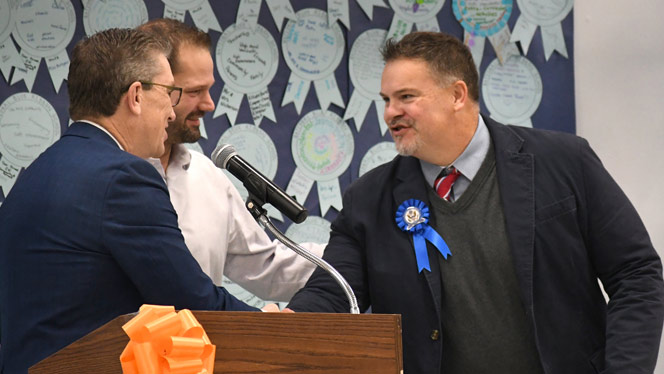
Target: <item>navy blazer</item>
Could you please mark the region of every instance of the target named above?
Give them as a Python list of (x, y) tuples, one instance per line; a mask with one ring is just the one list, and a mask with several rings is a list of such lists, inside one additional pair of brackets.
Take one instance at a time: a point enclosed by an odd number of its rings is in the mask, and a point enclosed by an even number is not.
[(171, 205), (166, 185), (154, 167), (144, 160), (121, 150), (108, 135), (96, 127), (83, 123), (73, 123), (60, 140), (49, 148), (22, 173), (0, 209), (0, 313), (2, 325), (2, 351), (5, 373), (23, 373), (30, 366), (119, 315), (137, 311), (143, 303), (167, 305), (197, 310), (255, 310), (231, 296), (225, 289), (215, 286), (188, 251), (178, 226), (176, 213)]
[[(574, 135), (502, 125), (485, 118), (494, 146), (496, 169), (508, 238), (520, 290), (520, 296), (545, 373), (652, 373), (656, 362), (664, 312), (664, 291), (661, 262), (636, 211), (585, 141)], [(371, 306), (374, 313), (402, 314), (404, 370), (406, 374), (440, 373), (444, 336), (440, 338), (441, 280), (438, 261), (430, 260), (431, 272), (418, 273), (411, 236), (398, 229), (394, 219), (397, 207), (407, 199), (418, 199), (429, 205), (428, 188), (416, 158), (397, 156), (394, 160), (373, 170), (355, 182), (344, 194), (343, 209), (333, 224), (330, 240), (323, 257), (352, 284), (362, 311)], [(296, 311), (347, 312), (349, 307), (342, 291), (331, 278), (318, 268), (312, 275), (305, 287), (294, 296), (289, 307)], [(610, 298), (608, 307), (598, 284), (599, 278)], [(433, 260), (438, 253), (429, 244), (429, 256)]]

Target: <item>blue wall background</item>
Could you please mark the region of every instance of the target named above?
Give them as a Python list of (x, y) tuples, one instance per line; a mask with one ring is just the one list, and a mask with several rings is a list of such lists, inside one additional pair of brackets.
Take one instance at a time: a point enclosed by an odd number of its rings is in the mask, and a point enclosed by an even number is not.
[[(555, 52), (547, 62), (544, 57), (540, 28), (535, 34), (526, 56), (538, 69), (542, 79), (543, 89), (542, 101), (531, 119), (534, 127), (575, 133), (575, 123), (573, 53), (573, 11), (561, 22), (568, 53), (568, 59)], [(259, 127), (269, 134), (276, 146), (279, 159), (279, 167), (274, 181), (285, 189), (295, 169), (295, 164), (291, 152), (291, 137), (297, 121), (311, 111), (320, 109), (313, 86), (309, 92), (301, 112), (298, 116), (293, 103), (281, 108), (281, 102), (290, 72), (280, 52), (280, 60), (276, 76), (268, 86), (276, 117), (277, 124), (265, 118)], [(394, 13), (390, 8), (374, 7), (372, 21), (367, 17), (355, 0), (349, 0), (351, 29), (341, 26), (346, 42), (344, 56), (335, 74), (344, 102), (348, 103), (353, 89), (348, 72), (348, 53), (356, 38), (364, 31), (371, 28), (389, 29)], [(358, 133), (352, 119), (347, 122), (354, 136), (355, 150), (351, 166), (338, 178), (342, 191), (357, 178), (361, 159), (372, 145), (382, 141), (392, 141), (389, 133), (381, 135), (375, 112), (372, 107), (367, 114), (364, 124)], [(42, 59), (32, 91), (48, 100), (57, 111), (63, 133), (69, 123), (67, 87), (64, 83), (57, 94), (54, 89), (45, 63)], [(209, 156), (223, 132), (230, 128), (230, 122), (225, 115), (215, 118), (209, 112), (204, 118), (208, 138), (198, 141), (204, 152)], [(235, 22), (239, 1), (211, 0), (212, 9), (223, 30)], [(437, 17), (441, 30), (463, 39), (463, 29), (454, 16), (452, 10), (452, 0), (447, 0)], [(258, 23), (272, 34), (280, 49), (282, 36), (276, 26), (266, 3), (262, 2)], [(76, 42), (85, 36), (82, 17), (83, 9), (80, 0), (72, 0), (76, 13), (76, 27), (74, 37), (66, 49), (69, 53)], [(6, 81), (0, 78), (0, 103), (15, 93), (28, 91), (23, 80), (11, 86)], [(290, 0), (295, 12), (305, 8), (327, 9), (327, 2), (323, 0)], [(159, 0), (145, 0), (150, 19), (162, 17), (165, 5)], [(317, 192), (314, 186), (304, 204), (311, 215), (320, 216)], [(246, 96), (242, 102), (236, 123), (253, 123)], [(480, 78), (495, 55), (491, 45), (487, 40), (480, 69)], [(224, 84), (215, 68), (216, 83), (211, 90), (211, 95), (216, 104)], [(520, 13), (516, 1), (508, 24), (512, 30)], [(338, 212), (332, 207), (323, 218), (332, 221)], [(216, 46), (221, 33), (211, 30), (212, 46)], [(329, 110), (343, 117), (344, 109), (331, 104)], [(283, 231), (292, 223), (286, 218), (286, 222), (274, 222)], [(194, 24), (188, 12), (184, 22)], [(481, 107), (482, 113), (489, 113), (482, 101)], [(0, 202), (4, 200), (4, 190), (0, 195)], [(281, 30), (285, 29), (285, 20)]]

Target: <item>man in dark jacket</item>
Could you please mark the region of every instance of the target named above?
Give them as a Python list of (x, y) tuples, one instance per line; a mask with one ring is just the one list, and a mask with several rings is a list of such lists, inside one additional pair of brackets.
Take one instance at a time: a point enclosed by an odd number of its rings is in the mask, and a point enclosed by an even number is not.
[[(664, 313), (664, 290), (661, 262), (635, 209), (602, 165), (586, 141), (573, 135), (503, 125), (479, 114), (478, 76), (469, 50), (455, 37), (439, 33), (415, 32), (398, 42), (388, 41), (382, 52), (386, 62), (380, 91), (386, 103), (384, 116), (400, 155), (357, 180), (345, 193), (343, 209), (333, 224), (331, 237), (324, 256), (350, 283), (363, 310), (371, 306), (373, 312), (402, 314), (405, 373), (524, 373), (568, 374), (573, 373), (652, 373), (656, 363)], [(332, 278), (318, 269), (288, 305), (294, 311), (347, 312), (350, 305)], [(600, 280), (609, 297), (608, 306), (597, 281)]]

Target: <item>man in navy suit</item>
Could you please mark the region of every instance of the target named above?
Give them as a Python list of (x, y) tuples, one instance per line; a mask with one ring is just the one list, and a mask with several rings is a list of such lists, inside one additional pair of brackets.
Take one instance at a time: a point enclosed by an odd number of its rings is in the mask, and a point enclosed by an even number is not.
[(101, 32), (79, 42), (73, 49), (68, 81), (70, 100), (70, 115), (75, 121), (59, 141), (49, 148), (24, 171), (0, 208), (0, 293), (3, 367), (4, 373), (24, 373), (32, 365), (119, 315), (136, 311), (144, 303), (169, 305), (198, 310), (257, 310), (242, 303), (214, 284), (202, 271), (186, 247), (164, 181), (145, 159), (163, 154), (167, 123), (175, 118), (173, 109), (180, 97), (181, 89), (173, 86), (174, 79), (167, 59), (172, 50), (167, 41), (140, 31), (114, 29)]
[[(478, 75), (469, 50), (457, 38), (440, 33), (415, 32), (398, 42), (388, 41), (382, 51), (385, 62), (380, 92), (386, 103), (384, 115), (400, 156), (361, 177), (345, 192), (342, 211), (332, 225), (332, 232), (324, 257), (350, 282), (362, 310), (372, 307), (372, 312), (402, 314), (404, 373), (507, 373), (511, 374), (652, 373), (656, 363), (664, 313), (664, 291), (661, 262), (635, 209), (602, 165), (585, 140), (572, 135), (499, 124), (479, 114)], [(294, 311), (346, 312), (350, 305), (333, 279), (318, 269), (288, 305)], [(607, 305), (597, 280), (601, 281), (609, 298)]]

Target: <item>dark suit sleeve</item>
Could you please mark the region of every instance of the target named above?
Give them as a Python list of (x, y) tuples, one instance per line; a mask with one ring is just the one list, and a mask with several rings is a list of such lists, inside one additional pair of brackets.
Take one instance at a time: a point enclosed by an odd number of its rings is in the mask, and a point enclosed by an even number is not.
[(652, 373), (656, 363), (664, 313), (664, 285), (662, 279), (662, 266), (659, 257), (653, 247), (647, 232), (635, 209), (623, 192), (602, 165), (600, 161), (584, 139), (580, 146), (580, 159), (583, 174), (584, 194), (586, 200), (587, 246), (599, 277), (610, 299), (608, 304), (606, 336), (605, 373)]
[(187, 248), (178, 226), (176, 214), (170, 202), (166, 187), (156, 170), (147, 162), (139, 159), (111, 173), (112, 177), (105, 195), (105, 203), (102, 214), (102, 239), (105, 246), (137, 288), (147, 303), (167, 305), (174, 305), (176, 309), (187, 308), (197, 310), (258, 310), (241, 302), (231, 295), (223, 288), (215, 286), (208, 276), (204, 273)]
[[(368, 285), (365, 250), (363, 246), (364, 240), (363, 226), (354, 220), (359, 216), (354, 213), (353, 189), (352, 187), (344, 194), (343, 203), (343, 208), (332, 224), (329, 243), (324, 252), (323, 259), (331, 265), (347, 280), (357, 297), (360, 310), (365, 311), (369, 305), (369, 289)], [(350, 304), (340, 285), (326, 272), (322, 268), (317, 268), (304, 287), (294, 295), (288, 306), (292, 310), (305, 312), (331, 312), (348, 313), (350, 309)]]

